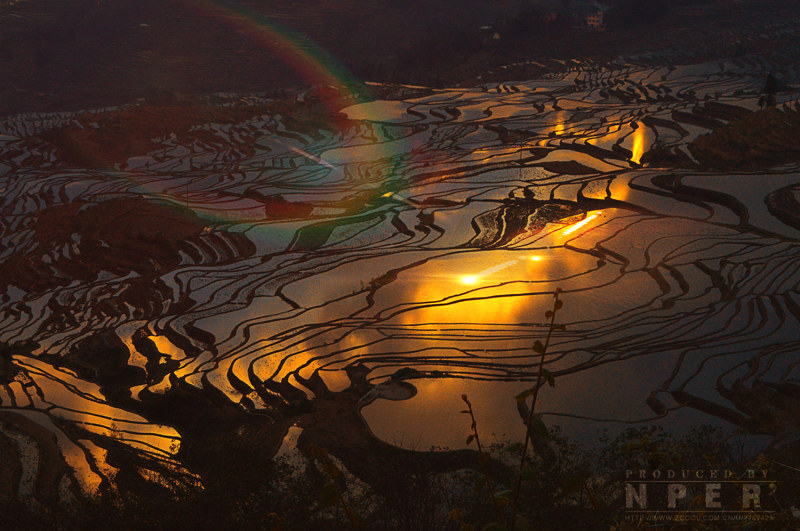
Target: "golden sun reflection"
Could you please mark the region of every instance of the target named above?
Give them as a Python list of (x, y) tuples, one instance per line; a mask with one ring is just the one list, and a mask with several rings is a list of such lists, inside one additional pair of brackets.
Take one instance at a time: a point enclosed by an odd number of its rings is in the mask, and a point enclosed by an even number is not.
[(521, 285), (505, 286), (501, 287), (489, 285), (488, 278), (486, 284), (479, 286), (467, 286), (468, 290), (477, 289), (467, 295), (462, 294), (466, 286), (458, 288), (458, 284), (433, 281), (420, 283), (410, 294), (413, 302), (407, 305), (408, 311), (404, 312), (400, 320), (405, 325), (425, 325), (437, 327), (454, 323), (496, 324), (501, 323), (513, 323), (520, 320), (520, 316), (529, 313), (533, 300), (526, 295), (532, 290), (529, 286)]
[(557, 265), (538, 254), (502, 251), (463, 254), (456, 263), (454, 259), (431, 262), (428, 267), (417, 273), (403, 291), (401, 298), (404, 302), (401, 320), (405, 325), (439, 325), (451, 323), (479, 323), (483, 324), (514, 323), (530, 312), (539, 303), (532, 294), (545, 288), (539, 282), (551, 275), (551, 269)]
[(556, 117), (555, 132), (554, 130), (556, 136), (561, 136), (564, 134), (565, 130), (566, 113), (562, 110), (557, 112)]
[(595, 219), (599, 217), (602, 212), (598, 211), (591, 214), (582, 220), (564, 229), (563, 234), (566, 235), (571, 234), (576, 231), (585, 226)]
[(645, 125), (641, 122), (637, 122), (637, 127), (633, 134), (633, 142), (631, 150), (632, 153), (630, 161), (636, 164), (640, 164), (643, 156), (650, 142), (648, 131)]

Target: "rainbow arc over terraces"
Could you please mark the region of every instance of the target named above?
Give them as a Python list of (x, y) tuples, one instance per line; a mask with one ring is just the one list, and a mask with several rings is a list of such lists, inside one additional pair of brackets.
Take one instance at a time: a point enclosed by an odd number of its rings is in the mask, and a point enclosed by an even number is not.
[[(196, 7), (202, 14), (227, 26), (261, 46), (264, 50), (283, 61), (287, 67), (299, 75), (307, 85), (332, 88), (322, 100), (333, 116), (343, 116), (339, 122), (335, 120), (332, 125), (342, 130), (353, 124), (340, 113), (343, 108), (371, 100), (365, 84), (351, 73), (329, 53), (303, 34), (243, 5), (222, 0), (188, 0), (190, 4)], [(374, 148), (369, 157), (373, 161), (381, 160), (392, 161), (387, 167), (384, 183), (391, 178), (390, 174), (397, 173), (400, 161), (392, 158), (409, 152), (411, 142), (397, 141), (368, 144)], [(300, 148), (287, 146), (291, 151), (333, 171), (334, 167), (316, 153), (310, 153)], [(371, 121), (369, 115), (361, 119)]]

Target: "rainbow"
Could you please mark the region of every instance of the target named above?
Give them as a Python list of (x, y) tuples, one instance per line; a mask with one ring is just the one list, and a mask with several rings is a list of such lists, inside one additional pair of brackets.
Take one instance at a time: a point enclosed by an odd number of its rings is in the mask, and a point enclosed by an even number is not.
[(279, 57), (309, 85), (320, 85), (344, 89), (339, 103), (351, 97), (355, 97), (352, 87), (363, 85), (328, 53), (302, 34), (278, 23), (266, 16), (244, 7), (219, 0), (189, 0), (209, 16), (232, 28), (268, 49)]
[[(342, 109), (347, 106), (364, 102), (369, 99), (370, 94), (366, 92), (366, 85), (359, 80), (327, 52), (301, 33), (282, 25), (268, 17), (238, 4), (234, 4), (221, 0), (189, 0), (211, 17), (231, 27), (236, 31), (248, 37), (279, 57), (309, 85), (331, 87), (338, 93), (338, 98), (325, 98), (324, 101), (334, 116), (339, 116)], [(386, 144), (375, 144), (372, 160), (389, 159), (399, 154), (408, 152), (408, 145), (394, 143), (392, 147)], [(331, 165), (315, 154), (310, 154), (301, 150), (291, 149), (301, 155), (331, 169)], [(335, 126), (345, 128), (351, 123), (345, 118)], [(400, 162), (395, 160), (390, 171), (396, 174)], [(359, 93), (367, 97), (359, 97)]]
[[(187, 4), (199, 10), (201, 14), (229, 27), (262, 47), (269, 53), (281, 60), (308, 85), (324, 87), (328, 90), (321, 103), (329, 109), (334, 117), (340, 116), (342, 120), (335, 120), (331, 125), (342, 130), (353, 125), (340, 111), (348, 106), (371, 100), (366, 84), (357, 79), (330, 54), (301, 33), (280, 24), (267, 16), (240, 5), (220, 0), (186, 0)], [(394, 158), (410, 151), (409, 142), (371, 143), (372, 149), (368, 160), (390, 162), (385, 168), (386, 173), (382, 178), (385, 185), (398, 171), (403, 159)], [(310, 153), (292, 146), (286, 146), (292, 151), (334, 172), (335, 167), (315, 153)], [(175, 201), (190, 207), (190, 193), (187, 186), (186, 197), (178, 197), (183, 190), (172, 197)], [(387, 189), (382, 184), (375, 192), (375, 196), (384, 195)], [(198, 206), (198, 213), (202, 211), (204, 217), (209, 217), (209, 211)], [(374, 198), (370, 196), (361, 200), (369, 201)], [(212, 214), (211, 217), (221, 220)], [(340, 160), (340, 164), (348, 162)]]

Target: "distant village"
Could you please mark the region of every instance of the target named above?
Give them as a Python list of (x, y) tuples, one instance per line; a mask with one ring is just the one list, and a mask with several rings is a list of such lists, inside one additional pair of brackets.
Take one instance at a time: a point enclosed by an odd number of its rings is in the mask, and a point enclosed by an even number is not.
[(657, 23), (670, 13), (689, 16), (704, 12), (704, 6), (740, 4), (741, 0), (693, 0), (524, 0), (515, 2), (511, 0), (500, 0), (502, 5), (518, 10), (516, 14), (504, 20), (481, 26), (480, 30), (484, 44), (499, 43), (515, 36), (508, 34), (521, 26), (532, 28), (538, 23), (542, 27), (562, 32), (567, 30), (588, 31), (623, 30)]
[(536, 3), (539, 9), (544, 13), (546, 21), (554, 21), (560, 17), (571, 20), (576, 28), (582, 28), (601, 31), (605, 29), (604, 22), (604, 13), (610, 9), (610, 5), (593, 1), (577, 0), (570, 1), (558, 0), (541, 0)]
[[(605, 14), (612, 6), (607, 3), (602, 3), (591, 0), (532, 0), (528, 6), (543, 16), (543, 22), (547, 25), (556, 25), (564, 26), (577, 30), (602, 31), (606, 30), (605, 21)], [(480, 27), (483, 38), (484, 44), (489, 44), (503, 39), (502, 31), (494, 25), (485, 25)]]

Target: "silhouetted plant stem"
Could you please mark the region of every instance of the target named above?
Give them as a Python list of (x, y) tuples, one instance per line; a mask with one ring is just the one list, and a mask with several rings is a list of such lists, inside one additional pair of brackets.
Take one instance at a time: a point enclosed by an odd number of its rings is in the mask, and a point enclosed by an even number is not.
[(554, 294), (555, 301), (552, 311), (548, 311), (545, 316), (550, 318), (547, 336), (543, 345), (537, 340), (534, 346), (534, 351), (539, 353), (540, 356), (535, 386), (531, 389), (532, 401), (526, 422), (526, 428), (519, 468), (517, 479), (512, 502), (510, 526), (510, 529), (515, 529), (515, 523), (521, 487), (523, 472), (527, 459), (528, 447), (531, 437), (531, 428), (534, 417), (535, 407), (539, 390), (542, 385), (544, 376), (544, 365), (546, 353), (555, 327), (555, 319), (557, 311), (564, 305), (559, 299), (559, 296), (562, 291), (559, 287)]
[(479, 453), (479, 462), (484, 473), (492, 502), (499, 523), (502, 519), (502, 515), (499, 503), (495, 495), (495, 490), (486, 464), (489, 458), (489, 454), (483, 452), (483, 448), (480, 439), (477, 424), (471, 404), (466, 394), (462, 394), (462, 399), (466, 404), (468, 408), (467, 412), (471, 418), (471, 428), (473, 433), (467, 438), (467, 445), (474, 439), (477, 445)]

